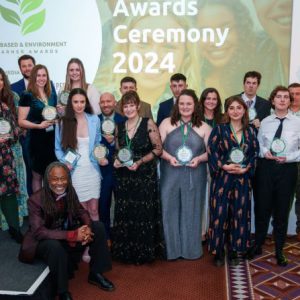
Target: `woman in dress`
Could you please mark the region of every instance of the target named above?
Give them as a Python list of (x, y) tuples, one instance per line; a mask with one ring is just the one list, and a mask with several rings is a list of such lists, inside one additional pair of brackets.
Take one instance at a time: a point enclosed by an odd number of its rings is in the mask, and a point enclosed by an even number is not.
[(252, 178), (254, 174), (256, 158), (258, 154), (258, 144), (254, 130), (249, 124), (249, 120), (247, 107), (243, 100), (238, 96), (234, 96), (229, 98), (226, 103), (224, 120), (227, 123), (218, 125), (212, 131), (208, 144), (208, 161), (211, 175), (210, 198), (210, 213), (209, 240), (209, 249), (215, 256), (215, 263), (218, 267), (224, 264), (224, 250), (226, 244), (227, 246), (229, 263), (233, 265), (238, 264), (238, 252), (245, 253), (250, 245), (251, 215), (251, 204)]
[(206, 146), (211, 130), (210, 126), (200, 120), (200, 109), (197, 97), (194, 91), (188, 89), (182, 91), (176, 102), (174, 109), (171, 116), (162, 122), (159, 128), (163, 144), (163, 153), (161, 163), (161, 177), (160, 179), (164, 234), (166, 243), (167, 253), (167, 259), (172, 260), (182, 257), (188, 259), (196, 259), (202, 257), (201, 232), (201, 209), (203, 209), (206, 192), (206, 163), (207, 159)]
[[(213, 128), (218, 124), (220, 124), (223, 117), (222, 110), (222, 104), (220, 96), (218, 90), (212, 87), (204, 89), (202, 93), (199, 100), (200, 108), (200, 115), (201, 121), (205, 122)], [(208, 221), (208, 217), (209, 188), (207, 190), (206, 200), (202, 212), (201, 221), (202, 219), (202, 243), (205, 244), (207, 240)], [(207, 174), (207, 187), (211, 187), (210, 186), (211, 180), (209, 172)]]
[[(161, 155), (162, 151), (161, 141), (157, 127), (151, 119), (139, 117), (138, 113), (140, 101), (138, 94), (133, 90), (124, 94), (121, 99), (121, 107), (123, 114), (127, 117), (127, 121), (118, 124), (116, 135), (116, 145), (117, 157), (114, 162), (116, 173), (115, 206), (114, 229), (112, 237), (112, 252), (114, 257), (119, 260), (126, 263), (140, 264), (151, 262), (157, 257), (162, 256), (163, 246), (161, 227), (161, 220), (160, 205), (158, 197), (157, 164), (157, 157)], [(121, 153), (129, 154), (129, 162)]]
[[(98, 206), (98, 202), (100, 195), (100, 184), (101, 178), (99, 164), (93, 154), (94, 147), (101, 142), (100, 125), (100, 121), (98, 117), (91, 114), (92, 110), (86, 92), (80, 88), (75, 88), (70, 92), (67, 106), (66, 107), (65, 115), (62, 119), (61, 123), (56, 127), (55, 134), (55, 153), (58, 160), (67, 164), (71, 172), (73, 185), (80, 201), (83, 206), (89, 213), (92, 220), (99, 221)], [(73, 162), (68, 159), (69, 153), (74, 153), (78, 159)]]
[(3, 213), (8, 224), (11, 237), (20, 243), (23, 237), (20, 231), (20, 227), (18, 213), (18, 207), (17, 196), (19, 193), (19, 186), (17, 178), (16, 165), (14, 157), (13, 145), (17, 142), (20, 131), (16, 123), (16, 109), (13, 100), (13, 95), (9, 88), (9, 83), (4, 71), (0, 67), (0, 175), (0, 208)]
[[(98, 90), (93, 85), (86, 82), (85, 71), (84, 66), (81, 60), (77, 58), (73, 58), (69, 60), (67, 66), (65, 83), (59, 94), (61, 95), (62, 92), (69, 92), (75, 88), (80, 88), (84, 89), (87, 94), (92, 110), (91, 113), (97, 115), (101, 113), (99, 102), (100, 94)], [(64, 103), (59, 103), (62, 104)]]
[[(19, 218), (19, 223), (21, 227), (23, 223), (23, 217), (27, 215), (27, 202), (28, 196), (26, 186), (26, 174), (21, 145), (18, 140), (13, 144), (11, 146), (13, 153), (16, 170), (17, 178), (19, 185), (19, 192), (17, 195), (18, 208)], [(10, 85), (7, 76), (2, 68), (0, 68), (0, 99), (1, 103), (5, 103), (12, 113), (16, 123), (17, 117), (17, 113), (16, 108), (18, 104), (18, 95), (13, 93), (10, 88)], [(0, 217), (0, 223), (2, 230), (7, 229), (8, 225), (3, 214)]]
[(42, 178), (46, 168), (50, 163), (56, 160), (54, 150), (54, 120), (46, 120), (42, 113), (46, 107), (48, 109), (56, 106), (57, 100), (56, 93), (51, 88), (48, 70), (45, 65), (36, 65), (32, 70), (29, 80), (27, 91), (22, 94), (19, 102), (18, 117), (19, 126), (26, 129), (29, 129), (29, 149), (30, 163), (33, 175), (32, 182), (33, 193), (42, 187)]
[(289, 111), (292, 99), (289, 89), (283, 86), (278, 86), (271, 92), (270, 99), (275, 113), (262, 120), (258, 135), (258, 139), (260, 147), (260, 156), (255, 176), (255, 188), (254, 192), (255, 214), (255, 244), (248, 253), (248, 258), (252, 258), (256, 255), (262, 253), (262, 249), (268, 230), (271, 214), (273, 217), (273, 232), (275, 240), (275, 252), (278, 266), (286, 266), (288, 261), (283, 252), (283, 249), (286, 237), (290, 210), (294, 198), (294, 194), (297, 178), (297, 164), (300, 160), (300, 134), (299, 130), (300, 126), (300, 119)]

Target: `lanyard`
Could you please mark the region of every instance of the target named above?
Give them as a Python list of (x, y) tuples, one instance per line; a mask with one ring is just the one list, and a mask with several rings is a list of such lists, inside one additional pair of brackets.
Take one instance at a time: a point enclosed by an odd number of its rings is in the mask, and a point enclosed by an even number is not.
[[(180, 120), (180, 128), (182, 136), (182, 144), (184, 145), (188, 137), (189, 132), (191, 128), (191, 122), (185, 123), (184, 122)], [(184, 128), (186, 124), (187, 126), (187, 131), (188, 132), (184, 133)]]
[(233, 134), (235, 139), (239, 146), (240, 149), (240, 145), (244, 144), (244, 133), (242, 133), (242, 136), (241, 143), (239, 143), (236, 133), (232, 125), (230, 123), (230, 128)]
[(126, 132), (125, 138), (126, 142), (126, 144), (127, 148), (130, 149), (131, 147), (133, 137), (136, 131), (136, 129), (140, 121), (140, 117), (139, 117), (134, 127), (134, 130), (133, 131), (134, 133), (131, 140), (129, 137), (128, 134), (128, 122), (127, 120), (125, 128)]

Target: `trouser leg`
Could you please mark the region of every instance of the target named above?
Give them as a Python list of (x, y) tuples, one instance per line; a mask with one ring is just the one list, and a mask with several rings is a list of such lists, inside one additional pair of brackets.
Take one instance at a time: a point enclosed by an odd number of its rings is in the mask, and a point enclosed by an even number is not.
[(111, 270), (112, 265), (111, 264), (111, 257), (107, 244), (105, 235), (105, 231), (103, 223), (98, 221), (93, 221), (92, 224), (92, 232), (94, 233), (93, 240), (94, 241), (89, 244), (89, 253), (91, 257), (90, 266), (90, 271), (94, 273), (102, 273)]
[(14, 228), (17, 230), (19, 230), (19, 223), (18, 210), (18, 206), (17, 199), (15, 194), (10, 194), (12, 195), (4, 195), (0, 196), (0, 202), (2, 211), (4, 215), (9, 226)]
[(63, 293), (68, 291), (68, 254), (66, 250), (63, 246), (61, 242), (57, 240), (44, 240), (39, 242), (37, 249), (37, 257), (41, 258), (49, 267), (50, 271), (50, 275), (53, 282), (56, 288), (58, 293)]

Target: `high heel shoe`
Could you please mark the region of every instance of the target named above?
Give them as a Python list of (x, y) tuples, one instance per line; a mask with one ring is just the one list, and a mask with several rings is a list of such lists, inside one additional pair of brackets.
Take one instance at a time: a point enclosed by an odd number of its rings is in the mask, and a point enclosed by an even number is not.
[(13, 239), (18, 243), (21, 244), (23, 240), (23, 235), (20, 230), (19, 228), (18, 230), (13, 227), (9, 227), (9, 230), (8, 230), (11, 237)]

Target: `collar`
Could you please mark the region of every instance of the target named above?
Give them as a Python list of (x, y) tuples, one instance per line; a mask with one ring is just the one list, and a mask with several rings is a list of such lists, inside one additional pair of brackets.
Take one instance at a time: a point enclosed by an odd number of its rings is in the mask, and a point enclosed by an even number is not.
[(245, 93), (242, 93), (241, 98), (242, 96), (242, 98), (245, 102), (251, 100), (252, 101), (252, 105), (255, 104), (257, 95), (256, 95), (252, 98), (248, 98)]
[[(284, 118), (289, 119), (291, 119), (293, 115), (288, 111), (288, 112), (284, 117)], [(271, 116), (270, 114), (271, 120), (277, 119), (275, 118), (279, 118), (275, 113), (275, 111)]]
[(26, 90), (28, 87), (29, 80), (25, 78), (23, 78), (24, 80)]
[(110, 116), (106, 116), (103, 114), (102, 113), (103, 119), (104, 120), (109, 120), (107, 119), (114, 121), (115, 113), (114, 111)]
[(62, 194), (57, 196), (56, 194), (56, 199), (55, 200), (56, 202), (60, 200), (61, 199), (66, 196), (66, 192)]

